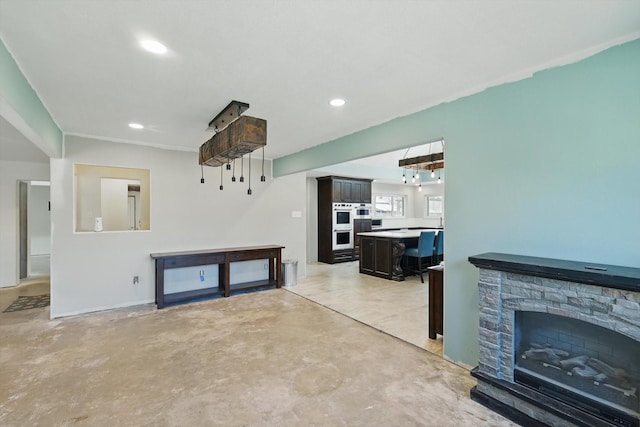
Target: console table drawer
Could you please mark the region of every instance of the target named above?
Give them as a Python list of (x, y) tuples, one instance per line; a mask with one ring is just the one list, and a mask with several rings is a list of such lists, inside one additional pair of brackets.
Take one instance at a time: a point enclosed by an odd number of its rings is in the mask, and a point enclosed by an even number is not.
[(164, 268), (180, 268), (185, 267), (202, 265), (219, 264), (223, 264), (225, 260), (224, 254), (216, 255), (194, 255), (174, 257), (164, 259)]
[(233, 253), (229, 253), (229, 261), (240, 261), (260, 259), (271, 258), (275, 258), (277, 255), (275, 251), (257, 251), (253, 252)]

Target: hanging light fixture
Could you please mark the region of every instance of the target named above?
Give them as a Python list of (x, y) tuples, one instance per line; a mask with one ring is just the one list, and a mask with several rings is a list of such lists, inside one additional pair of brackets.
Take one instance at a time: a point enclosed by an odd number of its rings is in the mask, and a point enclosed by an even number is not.
[(442, 181), (441, 180), (440, 172), (439, 171), (438, 176), (437, 183), (440, 184), (441, 184)]
[(418, 171), (417, 177), (418, 175), (418, 191), (422, 191), (421, 178), (421, 176), (419, 172)]
[(248, 176), (248, 187), (247, 194), (250, 195), (252, 194), (251, 185), (251, 153), (249, 153), (249, 157)]
[(232, 176), (231, 180), (232, 182), (236, 182), (235, 171), (235, 164), (236, 160), (234, 158), (233, 163)]
[(205, 182), (203, 171), (203, 165), (201, 165), (201, 184), (204, 184)]
[(406, 178), (406, 168), (403, 168), (403, 171), (402, 180), (405, 185), (407, 181)]
[(262, 147), (262, 172), (261, 179), (260, 177), (261, 182), (265, 182), (266, 180), (266, 178), (264, 174), (264, 159), (265, 161), (264, 154), (264, 147)]
[(209, 124), (209, 128), (215, 132), (212, 138), (201, 145), (199, 162), (209, 166), (220, 166), (232, 159), (246, 154), (266, 145), (266, 120), (242, 115), (243, 112), (249, 108), (249, 104), (237, 101), (231, 101)]
[(199, 155), (199, 163), (201, 167), (201, 183), (204, 183), (203, 165), (221, 167), (219, 189), (223, 190), (224, 169), (233, 170), (230, 182), (236, 182), (235, 169), (235, 162), (237, 158), (241, 158), (241, 169), (239, 182), (244, 182), (244, 155), (249, 154), (249, 185), (247, 193), (252, 194), (250, 179), (251, 173), (251, 153), (257, 149), (262, 147), (262, 172), (261, 181), (265, 183), (266, 179), (264, 172), (264, 148), (266, 144), (266, 120), (242, 115), (243, 112), (249, 108), (249, 104), (237, 101), (231, 101), (209, 124), (208, 129), (215, 131), (213, 137), (200, 146)]
[[(398, 166), (403, 168), (403, 176), (404, 178), (406, 168), (414, 169), (412, 182), (415, 182), (416, 176), (420, 170), (430, 171), (430, 177), (434, 179), (436, 175), (435, 171), (444, 168), (444, 138), (429, 142), (429, 154), (408, 158), (406, 156), (408, 149), (403, 158), (398, 161)], [(441, 142), (443, 151), (436, 153), (431, 153), (432, 149), (432, 144), (436, 143)]]

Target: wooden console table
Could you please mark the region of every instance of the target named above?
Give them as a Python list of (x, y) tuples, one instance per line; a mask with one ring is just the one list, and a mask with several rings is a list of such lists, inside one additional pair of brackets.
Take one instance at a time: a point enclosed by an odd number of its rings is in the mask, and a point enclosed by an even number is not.
[[(188, 251), (160, 253), (149, 254), (155, 261), (156, 308), (161, 309), (167, 304), (220, 294), (227, 298), (232, 291), (268, 286), (274, 286), (279, 289), (282, 285), (282, 274), (281, 251), (284, 246), (270, 245), (265, 246), (243, 247)], [(164, 273), (166, 269), (178, 268), (217, 264), (219, 268), (219, 286), (174, 293), (165, 294), (164, 283)], [(230, 285), (230, 263), (238, 261), (258, 260), (259, 259), (269, 259), (269, 279)]]
[(429, 305), (428, 312), (429, 321), (428, 319), (428, 335), (430, 339), (436, 339), (436, 334), (443, 335), (443, 279), (444, 267), (439, 265), (428, 268), (428, 284), (429, 288), (428, 301)]

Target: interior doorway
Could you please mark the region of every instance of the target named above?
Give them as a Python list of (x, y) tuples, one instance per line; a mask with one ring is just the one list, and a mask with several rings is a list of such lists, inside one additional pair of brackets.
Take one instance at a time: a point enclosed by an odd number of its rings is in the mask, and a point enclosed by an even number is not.
[(51, 237), (50, 216), (50, 181), (19, 181), (19, 188), (19, 272), (21, 281), (28, 279), (50, 275)]

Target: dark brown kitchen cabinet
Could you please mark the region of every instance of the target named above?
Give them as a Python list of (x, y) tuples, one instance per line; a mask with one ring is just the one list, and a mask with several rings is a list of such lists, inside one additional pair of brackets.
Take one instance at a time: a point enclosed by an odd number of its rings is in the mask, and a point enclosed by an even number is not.
[(331, 199), (333, 203), (371, 203), (371, 181), (333, 177), (323, 177), (331, 181), (332, 196)]
[(357, 234), (363, 232), (368, 232), (372, 230), (372, 219), (355, 219), (354, 222), (353, 232), (354, 234), (354, 248), (353, 259), (359, 259), (360, 251), (360, 242), (361, 238)]
[(352, 192), (353, 186), (353, 182), (349, 180), (341, 179), (333, 179), (333, 202), (338, 203), (344, 202), (345, 203), (349, 203), (353, 201)]
[(392, 247), (391, 240), (367, 236), (362, 236), (360, 242), (360, 272), (386, 278), (391, 278), (393, 273)]
[(374, 262), (375, 249), (374, 251), (375, 238), (371, 237), (360, 237), (360, 272), (364, 272), (366, 273), (373, 274), (375, 270), (375, 260)]
[(357, 203), (371, 203), (372, 198), (371, 195), (371, 181), (353, 181), (351, 189), (351, 194), (352, 202)]
[(436, 339), (438, 334), (443, 335), (443, 283), (444, 267), (440, 265), (439, 266), (428, 267), (428, 278), (429, 291), (428, 296), (429, 306), (428, 335), (430, 339)]
[[(356, 242), (356, 227), (366, 227), (366, 225), (353, 223), (353, 230), (351, 230), (351, 240), (354, 244), (353, 249), (333, 250), (333, 203), (342, 203), (357, 204), (371, 202), (371, 180), (333, 176), (317, 177), (318, 189), (318, 258), (320, 262), (332, 263), (357, 260), (359, 256), (359, 249)], [(368, 229), (359, 229), (363, 231), (370, 231), (370, 224)], [(372, 220), (368, 220), (369, 225)]]

